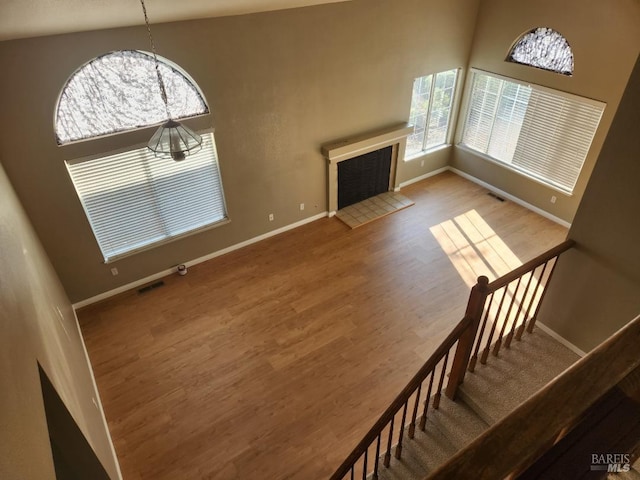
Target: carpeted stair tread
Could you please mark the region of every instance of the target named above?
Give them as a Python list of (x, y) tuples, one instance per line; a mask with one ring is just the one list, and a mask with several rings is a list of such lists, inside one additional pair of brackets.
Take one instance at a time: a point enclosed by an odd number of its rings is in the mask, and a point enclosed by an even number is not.
[(483, 433), (490, 426), (481, 417), (462, 400), (452, 401), (443, 395), (441, 399), (439, 409), (434, 411), (432, 409), (427, 416), (427, 428), (436, 428), (455, 446), (457, 450), (461, 449)]
[[(378, 476), (380, 480), (422, 480), (446, 462), (457, 452), (469, 444), (490, 426), (508, 414), (537, 391), (579, 359), (578, 355), (571, 351), (539, 329), (532, 334), (525, 333), (521, 341), (513, 341), (510, 350), (503, 347), (498, 358), (491, 355), (486, 365), (477, 364), (475, 373), (468, 372), (456, 401), (452, 401), (442, 395), (438, 411), (429, 407), (425, 432), (416, 427), (414, 439), (404, 438), (402, 456), (400, 460), (392, 456), (390, 468), (385, 468), (380, 460)], [(626, 474), (611, 477), (607, 480), (640, 480), (632, 470)]]
[(424, 433), (417, 428), (414, 439), (404, 438), (402, 458), (399, 460), (392, 456), (390, 468), (385, 468), (380, 461), (379, 474), (379, 480), (422, 480), (439, 466), (445, 463), (458, 450), (438, 429), (428, 425)]
[(489, 424), (495, 423), (507, 415), (579, 359), (579, 356), (539, 329), (532, 334), (525, 333), (521, 341), (513, 341), (510, 349), (502, 348), (497, 358), (490, 354), (487, 365), (477, 364), (474, 372), (467, 372), (464, 382), (459, 391), (459, 396)]
[(382, 467), (378, 478), (387, 480), (400, 479), (411, 479), (421, 480), (427, 475), (443, 464), (456, 452), (467, 445), (488, 428), (487, 424), (469, 407), (460, 401), (454, 402), (442, 395), (438, 410), (429, 409), (424, 433), (416, 427), (416, 433), (414, 439), (405, 438), (403, 444), (403, 452), (401, 461), (393, 458), (389, 470)]

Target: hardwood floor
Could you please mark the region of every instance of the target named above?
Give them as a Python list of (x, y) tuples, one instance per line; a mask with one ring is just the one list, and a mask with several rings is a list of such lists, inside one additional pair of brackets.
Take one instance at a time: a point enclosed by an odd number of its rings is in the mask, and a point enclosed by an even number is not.
[(188, 275), (165, 277), (165, 286), (143, 294), (131, 292), (79, 311), (81, 324), (125, 480), (159, 479), (324, 479), (330, 475), (453, 326), (461, 319), (472, 280), (482, 273), (492, 278), (563, 241), (566, 229), (512, 203), (489, 197), (486, 190), (448, 172), (403, 189), (402, 193), (417, 204), (352, 231), (336, 218), (326, 218), (188, 269)]

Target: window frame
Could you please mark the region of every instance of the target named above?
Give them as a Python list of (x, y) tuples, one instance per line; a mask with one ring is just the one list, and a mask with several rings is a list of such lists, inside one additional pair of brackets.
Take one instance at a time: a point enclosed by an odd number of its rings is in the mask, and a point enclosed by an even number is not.
[[(430, 89), (429, 100), (426, 115), (424, 132), (422, 138), (422, 149), (418, 152), (408, 154), (405, 149), (404, 161), (407, 162), (424, 156), (452, 145), (454, 118), (456, 111), (456, 107), (459, 94), (458, 90), (461, 74), (461, 68), (457, 67), (452, 69), (433, 73), (414, 78), (413, 84), (411, 90), (411, 101), (409, 113), (409, 121), (411, 118), (411, 111), (413, 108), (413, 90), (416, 81), (423, 78), (432, 77)], [(455, 73), (447, 124), (445, 138), (443, 142), (432, 146), (427, 147), (427, 143), (429, 138), (429, 126), (433, 109), (433, 101), (436, 85), (436, 75), (449, 73), (450, 71)], [(414, 127), (414, 132), (408, 135), (415, 135), (415, 124)]]
[[(477, 68), (470, 68), (466, 78), (461, 108), (457, 120), (457, 125), (455, 137), (455, 146), (460, 149), (524, 177), (568, 197), (572, 197), (575, 193), (575, 188), (582, 173), (593, 144), (593, 140), (597, 136), (607, 104), (602, 101), (577, 95), (572, 93), (517, 79)], [(476, 74), (483, 74), (500, 80), (535, 88), (540, 91), (573, 99), (577, 99), (595, 106), (602, 106), (603, 111), (584, 159), (571, 191), (567, 190), (560, 186), (545, 180), (517, 166), (494, 157), (462, 143), (467, 120), (470, 110), (474, 79)]]
[[(69, 86), (81, 72), (105, 58), (124, 52), (131, 53), (138, 56), (153, 66), (153, 81), (156, 82), (155, 63), (153, 53), (138, 49), (120, 49), (110, 51), (94, 57), (77, 67), (69, 76), (60, 90), (54, 107), (53, 124), (53, 130), (57, 146), (61, 147), (141, 130), (152, 127), (157, 127), (165, 122), (167, 118), (153, 122), (148, 122), (134, 126), (122, 126), (113, 130), (72, 139), (62, 140), (58, 130), (61, 107), (62, 102)], [(157, 59), (161, 69), (167, 69), (172, 75), (176, 74), (184, 80), (193, 90), (202, 102), (204, 110), (198, 113), (190, 113), (186, 115), (174, 115), (173, 120), (180, 120), (193, 119), (206, 116), (211, 113), (208, 102), (200, 86), (186, 70), (176, 63), (165, 57), (157, 55)], [(153, 94), (156, 101), (161, 100), (159, 84), (155, 83), (152, 88), (158, 88), (157, 95)], [(169, 102), (171, 102), (170, 87), (165, 82), (165, 87), (169, 96)], [(167, 82), (172, 78), (163, 75), (163, 79)]]
[[(154, 161), (175, 162), (170, 159), (158, 159), (150, 151), (146, 143), (138, 143), (109, 151), (79, 157), (67, 160), (64, 163), (75, 193), (84, 213), (85, 218), (98, 248), (103, 258), (102, 263), (109, 264), (145, 251), (151, 250), (169, 243), (216, 228), (230, 223), (230, 219), (224, 189), (223, 177), (215, 139), (215, 129), (209, 128), (196, 132), (203, 136), (211, 134), (212, 138), (212, 145), (219, 183), (219, 191), (220, 201), (224, 214), (222, 219), (182, 233), (165, 237), (157, 241), (113, 255), (107, 256), (101, 245), (95, 230), (88, 210), (77, 188), (70, 170), (70, 166), (77, 164), (112, 156), (145, 149)], [(186, 166), (189, 162), (189, 158), (179, 163)]]
[[(558, 31), (549, 27), (536, 27), (520, 35), (513, 43), (505, 59), (506, 62), (522, 65), (570, 77), (573, 76), (575, 65), (575, 57), (572, 49), (567, 39)], [(564, 51), (567, 52), (570, 58), (570, 68), (566, 70), (561, 70), (548, 65), (543, 65), (548, 59), (544, 57), (536, 57), (531, 61), (520, 61), (513, 57), (517, 54), (517, 49), (527, 41), (532, 38), (540, 38), (539, 31), (545, 29), (545, 39), (551, 36), (561, 39), (564, 43)]]

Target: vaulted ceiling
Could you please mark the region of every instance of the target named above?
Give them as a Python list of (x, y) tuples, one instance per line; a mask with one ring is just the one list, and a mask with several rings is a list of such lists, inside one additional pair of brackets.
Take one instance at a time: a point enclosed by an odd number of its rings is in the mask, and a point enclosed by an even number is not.
[[(0, 41), (12, 39), (109, 28), (138, 25), (144, 23), (139, 0), (0, 0)], [(154, 23), (243, 14), (276, 10), (339, 2), (349, 0), (145, 0), (150, 21)]]

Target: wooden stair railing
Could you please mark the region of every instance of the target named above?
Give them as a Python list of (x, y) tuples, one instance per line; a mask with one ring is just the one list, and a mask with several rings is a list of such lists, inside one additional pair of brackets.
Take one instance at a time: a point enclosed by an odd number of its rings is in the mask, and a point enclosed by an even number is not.
[(502, 346), (509, 349), (513, 339), (520, 340), (524, 331), (532, 332), (536, 321), (539, 310), (556, 266), (558, 257), (576, 244), (573, 240), (567, 240), (492, 282), (488, 283), (486, 277), (480, 277), (471, 294), (470, 304), (474, 304), (471, 326), (458, 344), (446, 392), (449, 398), (454, 399), (467, 370), (473, 372), (479, 359), (481, 364), (486, 364), (490, 355), (498, 356)]
[[(490, 283), (487, 277), (481, 276), (471, 291), (464, 317), (414, 376), (330, 478), (334, 480), (353, 479), (357, 478), (377, 480), (381, 455), (385, 467), (389, 467), (393, 449), (396, 458), (401, 459), (405, 430), (410, 439), (414, 437), (416, 423), (424, 432), (430, 403), (433, 409), (438, 409), (447, 369), (451, 363), (451, 369), (446, 389), (447, 396), (453, 399), (467, 369), (473, 370), (480, 346), (485, 338), (485, 330), (491, 330), (487, 337), (485, 350), (492, 346), (494, 355), (498, 355), (503, 338), (508, 349), (512, 338), (520, 339), (523, 329), (532, 330), (539, 307), (559, 255), (574, 245), (573, 240), (567, 240), (504, 276)], [(502, 292), (498, 307), (493, 306), (493, 299)], [(450, 363), (452, 349), (457, 344), (455, 355)], [(483, 352), (481, 362), (485, 363), (488, 355)], [(496, 342), (492, 343), (497, 330)], [(527, 285), (520, 289), (520, 284)], [(407, 415), (410, 419), (407, 426)], [(475, 352), (472, 357), (474, 344)]]
[[(352, 479), (357, 478), (377, 480), (381, 453), (384, 452), (383, 463), (385, 467), (389, 466), (395, 440), (395, 458), (401, 458), (407, 415), (410, 414), (410, 422), (408, 426), (408, 437), (413, 438), (417, 421), (419, 427), (424, 431), (430, 403), (434, 409), (438, 408), (451, 350), (458, 340), (469, 327), (471, 319), (465, 316), (405, 387), (342, 464), (329, 479), (333, 480)], [(422, 414), (418, 422), (418, 413)], [(424, 403), (421, 409), (421, 399)]]
[(621, 384), (640, 368), (640, 356), (637, 349), (640, 344), (640, 315), (548, 384), (509, 415), (488, 430), (427, 478), (431, 480), (466, 479), (478, 480), (511, 478), (521, 472), (578, 422), (586, 411), (599, 399), (617, 385)]

